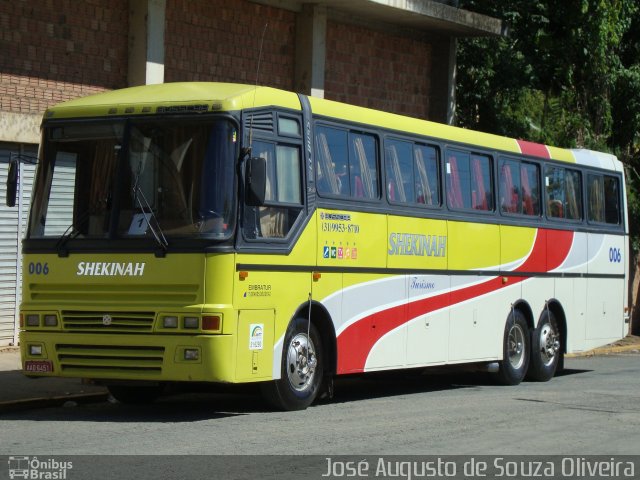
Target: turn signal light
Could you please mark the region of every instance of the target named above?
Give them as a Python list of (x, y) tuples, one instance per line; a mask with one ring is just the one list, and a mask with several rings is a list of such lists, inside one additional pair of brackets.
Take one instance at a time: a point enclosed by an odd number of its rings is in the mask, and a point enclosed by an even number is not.
[(221, 328), (221, 316), (205, 316), (202, 320), (202, 329), (204, 330), (219, 331)]

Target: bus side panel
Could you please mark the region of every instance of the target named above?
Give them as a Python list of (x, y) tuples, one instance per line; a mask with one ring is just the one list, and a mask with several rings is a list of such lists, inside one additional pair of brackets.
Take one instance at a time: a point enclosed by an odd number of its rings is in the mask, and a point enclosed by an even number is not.
[[(620, 298), (612, 293), (619, 290), (626, 291), (624, 283), (625, 264), (628, 260), (622, 257), (625, 251), (625, 236), (618, 235), (591, 234), (589, 238), (589, 274), (587, 290), (588, 305), (587, 312), (586, 338), (588, 347), (594, 347), (620, 338), (621, 332), (624, 328), (624, 321), (623, 302), (620, 302)], [(618, 275), (620, 278), (602, 277), (599, 275)]]
[[(552, 273), (558, 273), (570, 275), (566, 277), (555, 277), (554, 282), (554, 291), (550, 293), (549, 298), (555, 299), (560, 305), (564, 311), (567, 322), (567, 345), (579, 344), (581, 338), (584, 334), (584, 304), (582, 304), (582, 296), (576, 293), (576, 288), (583, 286), (578, 280), (587, 273), (588, 234), (583, 232), (573, 232), (553, 231), (548, 234), (547, 244), (548, 264)], [(556, 239), (558, 235), (567, 237), (572, 236), (569, 251), (563, 256), (562, 249), (558, 247)]]
[[(449, 356), (449, 317), (450, 279), (448, 275), (414, 275), (408, 277), (409, 305), (410, 305), (407, 342), (407, 366), (413, 366), (445, 363)], [(426, 310), (419, 307), (419, 303), (430, 302), (434, 307)]]
[[(392, 268), (435, 270), (434, 274), (408, 274), (403, 276), (403, 285), (407, 301), (406, 318), (406, 353), (405, 366), (412, 366), (445, 363), (448, 358), (449, 315), (448, 313), (450, 282), (449, 276), (443, 273), (448, 268), (447, 221), (441, 220), (388, 216), (388, 226), (387, 267)], [(380, 366), (384, 364), (375, 358), (382, 349), (375, 347), (366, 367)]]
[[(378, 276), (378, 280), (362, 283), (363, 275), (345, 274), (345, 284), (359, 280), (358, 289), (361, 293), (354, 295), (354, 290), (345, 289), (343, 308), (344, 318), (354, 319), (361, 317), (359, 321), (364, 324), (358, 343), (349, 347), (345, 345), (342, 351), (349, 350), (362, 349), (362, 357), (365, 371), (404, 367), (406, 362), (407, 328), (407, 303), (406, 276), (402, 275), (386, 276)], [(359, 308), (353, 309), (356, 302), (360, 304)]]
[(453, 362), (479, 360), (496, 358), (501, 349), (505, 317), (497, 313), (508, 309), (509, 299), (502, 291), (501, 278), (469, 274), (460, 276), (454, 273), (471, 270), (488, 270), (497, 271), (500, 264), (500, 229), (498, 225), (448, 221), (449, 246), (449, 268), (454, 274), (451, 279), (451, 295), (449, 350), (449, 360)]
[(236, 367), (236, 381), (241, 382), (246, 382), (271, 379), (273, 367), (273, 353), (275, 312), (272, 308), (267, 310), (240, 310), (238, 314), (237, 356)]
[[(391, 308), (404, 302), (404, 291), (385, 290), (379, 281), (382, 275), (329, 273), (323, 271), (320, 278), (314, 283), (313, 292), (314, 299), (320, 301), (328, 312), (333, 322), (337, 337), (337, 373), (362, 372), (368, 355), (379, 334), (398, 322), (404, 322), (404, 314)], [(320, 209), (316, 212), (317, 230), (317, 266), (347, 270), (351, 268), (384, 268), (386, 264), (386, 216), (360, 212)], [(381, 291), (390, 294), (392, 298), (381, 295)]]
[(567, 352), (576, 352), (586, 350), (586, 341), (587, 305), (587, 292), (588, 278), (574, 278), (572, 284), (573, 306), (573, 310), (565, 313), (567, 317), (567, 341), (566, 346)]

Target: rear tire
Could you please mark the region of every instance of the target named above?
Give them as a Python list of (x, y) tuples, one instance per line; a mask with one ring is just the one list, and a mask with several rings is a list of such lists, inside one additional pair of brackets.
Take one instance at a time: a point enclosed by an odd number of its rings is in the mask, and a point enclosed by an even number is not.
[(136, 405), (152, 403), (163, 394), (164, 389), (164, 385), (151, 385), (147, 386), (135, 385), (108, 385), (107, 388), (112, 396), (121, 403), (128, 404), (136, 404)]
[(279, 409), (289, 411), (306, 409), (315, 399), (319, 393), (324, 371), (323, 360), (323, 348), (320, 335), (313, 323), (309, 326), (307, 318), (297, 318), (289, 326), (284, 340), (281, 364), (281, 378), (270, 382), (264, 383), (261, 388), (264, 397), (271, 405)]
[(499, 383), (505, 385), (517, 385), (524, 379), (528, 369), (529, 363), (530, 339), (529, 328), (523, 314), (518, 310), (513, 310), (508, 317), (505, 327), (503, 339), (503, 357), (496, 378)]
[(549, 310), (545, 310), (542, 315), (539, 321), (538, 326), (532, 333), (531, 350), (531, 360), (527, 379), (535, 381), (544, 382), (550, 380), (555, 374), (558, 368), (562, 354), (561, 349), (561, 337), (557, 322), (553, 313)]

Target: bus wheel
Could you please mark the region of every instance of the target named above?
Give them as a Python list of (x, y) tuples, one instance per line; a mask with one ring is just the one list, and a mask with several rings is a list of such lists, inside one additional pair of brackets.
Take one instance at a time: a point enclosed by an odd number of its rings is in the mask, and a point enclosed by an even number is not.
[(107, 388), (112, 396), (121, 403), (128, 404), (145, 404), (152, 403), (163, 393), (164, 387), (163, 385), (151, 385), (147, 386), (135, 385), (108, 385)]
[(517, 310), (513, 310), (507, 320), (505, 327), (503, 341), (503, 356), (497, 376), (497, 380), (504, 385), (518, 385), (525, 377), (529, 363), (530, 338), (529, 331), (526, 321), (522, 313)]
[(322, 345), (319, 333), (313, 324), (308, 325), (308, 320), (303, 318), (297, 318), (289, 325), (284, 341), (281, 367), (282, 375), (280, 379), (262, 384), (262, 391), (266, 400), (275, 407), (284, 410), (303, 410), (311, 404), (319, 393), (323, 375)]
[(548, 381), (554, 376), (560, 362), (561, 352), (560, 331), (554, 315), (551, 311), (546, 310), (541, 317), (537, 328), (533, 331), (532, 338), (532, 345), (530, 367), (526, 378), (535, 381)]

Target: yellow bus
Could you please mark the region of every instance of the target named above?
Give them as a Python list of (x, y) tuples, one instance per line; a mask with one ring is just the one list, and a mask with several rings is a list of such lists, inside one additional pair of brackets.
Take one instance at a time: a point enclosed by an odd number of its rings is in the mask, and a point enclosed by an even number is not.
[[(114, 397), (124, 402), (153, 401), (170, 382), (258, 382), (265, 397), (278, 409), (305, 409), (323, 392), (331, 393), (335, 376), (377, 371), (460, 364), (491, 370), (502, 384), (549, 380), (562, 365), (564, 353), (586, 350), (625, 336), (627, 318), (628, 237), (624, 175), (621, 163), (612, 155), (584, 150), (567, 150), (448, 126), (265, 87), (220, 83), (176, 83), (126, 88), (63, 103), (46, 110), (27, 234), (23, 244), (23, 301), (20, 307), (22, 367), (27, 375), (88, 378), (108, 386)], [(15, 189), (16, 175), (9, 175), (9, 198)]]

